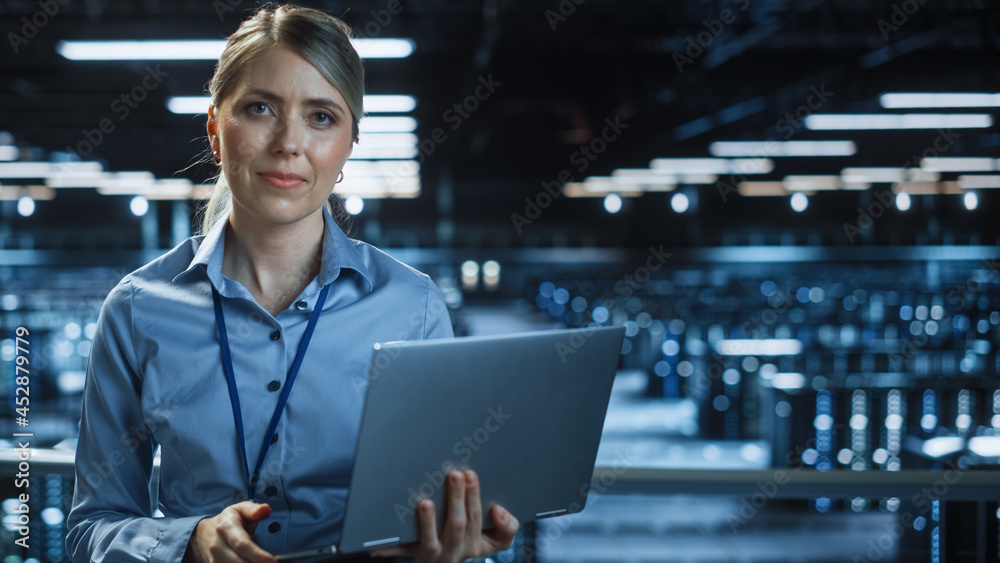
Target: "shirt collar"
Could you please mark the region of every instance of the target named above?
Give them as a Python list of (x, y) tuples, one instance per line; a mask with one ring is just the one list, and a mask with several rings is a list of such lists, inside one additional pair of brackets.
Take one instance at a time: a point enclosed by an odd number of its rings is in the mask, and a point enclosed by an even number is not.
[[(318, 276), (321, 287), (338, 278), (342, 269), (349, 269), (357, 272), (365, 290), (370, 292), (373, 288), (372, 276), (364, 259), (354, 242), (346, 236), (324, 206), (323, 211), (325, 226), (322, 265), (322, 269)], [(228, 221), (224, 219), (216, 222), (203, 238), (194, 256), (186, 269), (173, 278), (174, 283), (202, 266), (211, 283), (225, 293), (226, 282), (230, 281), (221, 274), (226, 226)]]

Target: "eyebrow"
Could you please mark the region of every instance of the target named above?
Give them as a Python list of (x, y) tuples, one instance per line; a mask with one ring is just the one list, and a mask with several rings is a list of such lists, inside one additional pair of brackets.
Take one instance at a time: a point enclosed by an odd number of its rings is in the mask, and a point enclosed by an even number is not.
[[(319, 105), (330, 106), (342, 114), (347, 115), (343, 107), (339, 104), (332, 100), (327, 98), (311, 98), (304, 100), (304, 105)], [(246, 95), (259, 96), (269, 100), (283, 102), (284, 100), (280, 95), (265, 89), (258, 88), (249, 91)]]

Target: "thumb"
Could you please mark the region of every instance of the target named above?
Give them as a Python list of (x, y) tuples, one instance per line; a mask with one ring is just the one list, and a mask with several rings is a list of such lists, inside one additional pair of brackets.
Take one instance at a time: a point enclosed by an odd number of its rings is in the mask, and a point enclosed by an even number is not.
[(255, 522), (267, 518), (271, 513), (271, 507), (266, 504), (260, 504), (249, 501), (245, 501), (235, 505), (234, 507), (240, 515), (243, 520)]

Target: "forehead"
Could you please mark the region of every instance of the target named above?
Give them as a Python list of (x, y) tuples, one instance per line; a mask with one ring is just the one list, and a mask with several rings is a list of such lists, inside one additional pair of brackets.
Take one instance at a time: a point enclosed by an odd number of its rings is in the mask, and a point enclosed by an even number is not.
[(310, 99), (329, 99), (346, 108), (346, 102), (337, 88), (311, 63), (295, 51), (287, 47), (278, 45), (270, 49), (246, 64), (236, 79), (233, 92), (234, 96), (240, 96), (255, 90), (265, 90), (276, 94), (289, 103)]

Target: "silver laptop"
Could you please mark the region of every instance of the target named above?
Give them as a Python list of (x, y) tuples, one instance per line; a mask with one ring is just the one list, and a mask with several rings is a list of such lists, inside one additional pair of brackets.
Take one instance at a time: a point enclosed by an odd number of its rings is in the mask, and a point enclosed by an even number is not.
[(446, 474), (453, 469), (474, 469), (480, 477), (485, 529), (493, 527), (488, 511), (498, 503), (523, 522), (581, 511), (586, 500), (625, 331), (624, 327), (604, 327), (377, 344), (371, 359), (368, 387), (339, 543), (278, 555), (281, 561), (311, 561), (418, 541), (418, 529), (415, 510), (421, 499), (434, 500), (439, 527), (445, 521), (444, 492)]

